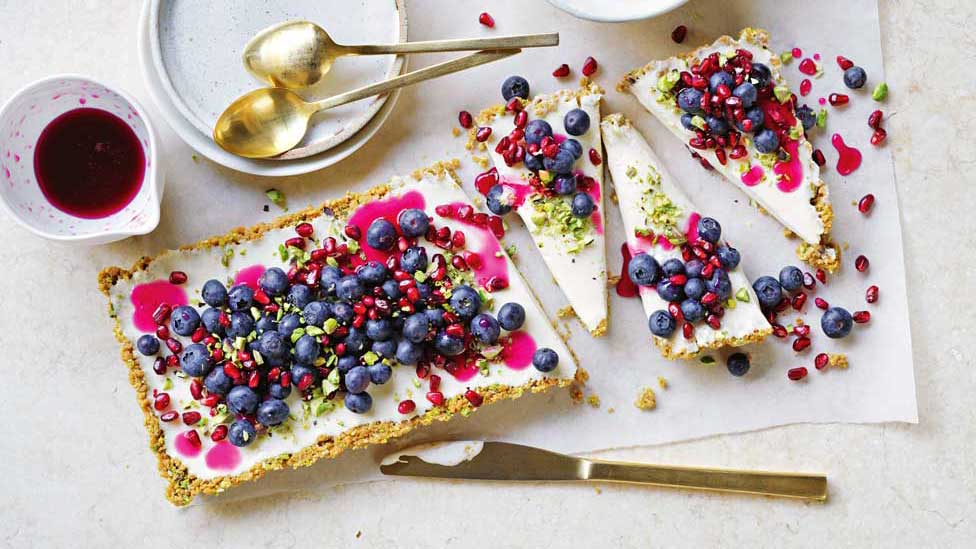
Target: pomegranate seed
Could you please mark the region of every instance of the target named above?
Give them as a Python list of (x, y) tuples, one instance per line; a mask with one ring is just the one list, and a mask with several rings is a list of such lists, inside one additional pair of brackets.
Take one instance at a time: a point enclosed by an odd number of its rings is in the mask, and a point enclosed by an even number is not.
[(679, 25), (672, 30), (671, 34), (671, 38), (674, 42), (679, 44), (683, 42), (687, 34), (687, 27), (684, 25)]
[(473, 117), (471, 113), (465, 110), (461, 110), (458, 115), (458, 120), (461, 127), (468, 129), (472, 127), (473, 123)]
[(196, 411), (187, 411), (182, 414), (182, 419), (185, 425), (191, 426), (197, 424), (201, 419), (201, 414)]
[(821, 149), (818, 148), (813, 151), (812, 156), (813, 161), (819, 166), (822, 167), (824, 166), (826, 162), (825, 157)]
[(824, 353), (820, 353), (815, 357), (814, 362), (815, 368), (818, 370), (823, 370), (829, 363), (829, 358), (828, 354)]
[(797, 367), (789, 370), (787, 374), (789, 379), (795, 381), (801, 380), (807, 376), (808, 372), (807, 367)]
[(212, 441), (217, 442), (224, 440), (227, 436), (228, 432), (228, 427), (225, 425), (219, 425), (215, 427), (210, 437)]
[(822, 269), (817, 269), (816, 273), (816, 277), (821, 283), (826, 284), (827, 282), (827, 277), (826, 272)]
[(871, 315), (869, 311), (863, 310), (861, 311), (855, 311), (852, 315), (854, 322), (859, 323), (866, 323), (870, 321)]
[(773, 335), (779, 338), (786, 338), (788, 333), (785, 327), (781, 325), (777, 324), (773, 324), (772, 327), (773, 331)]
[(182, 344), (177, 340), (173, 338), (170, 338), (165, 341), (167, 347), (174, 355), (179, 354), (182, 350)]
[(485, 286), (486, 291), (493, 292), (505, 289), (509, 286), (507, 279), (497, 276), (492, 276), (486, 281)]
[(416, 408), (416, 403), (412, 400), (408, 399), (401, 401), (398, 405), (398, 412), (402, 414), (407, 414), (412, 413)]
[(810, 290), (814, 289), (816, 285), (816, 281), (813, 275), (808, 272), (804, 272), (803, 279), (803, 284), (804, 288)]
[(583, 75), (587, 77), (593, 75), (597, 71), (598, 67), (597, 61), (592, 57), (587, 57), (584, 62), (581, 71)]
[(312, 236), (314, 232), (314, 228), (310, 223), (306, 222), (302, 222), (295, 227), (295, 230), (298, 235), (305, 238), (308, 238)]
[(596, 149), (592, 148), (589, 151), (589, 158), (592, 164), (596, 166), (600, 165), (602, 162), (602, 158), (599, 152)]
[(299, 390), (303, 392), (310, 388), (314, 382), (314, 376), (310, 373), (306, 373), (300, 378), (298, 386)]
[(721, 329), (721, 321), (719, 315), (708, 315), (706, 322), (712, 329), (717, 330)]
[(552, 73), (553, 76), (557, 78), (567, 77), (570, 73), (570, 67), (565, 63), (556, 68)]
[(483, 142), (487, 140), (490, 136), (492, 132), (492, 128), (487, 126), (478, 129), (476, 133), (476, 140), (479, 142)]
[(875, 198), (873, 194), (870, 193), (863, 196), (859, 201), (857, 206), (859, 211), (863, 214), (868, 214), (872, 210), (875, 200)]
[(436, 375), (437, 374), (433, 374), (429, 376), (429, 389), (432, 391), (438, 391), (440, 386), (441, 380), (440, 376)]
[(877, 128), (873, 133), (870, 139), (870, 145), (877, 146), (884, 142), (887, 136), (887, 132), (882, 128)]
[(152, 316), (155, 324), (160, 325), (164, 324), (170, 316), (172, 309), (170, 305), (165, 303), (161, 303), (154, 311)]
[(161, 357), (156, 357), (156, 358), (153, 364), (153, 371), (158, 375), (165, 375), (167, 369), (166, 365), (166, 361)]
[(160, 415), (160, 420), (166, 422), (171, 422), (175, 420), (179, 417), (179, 413), (176, 410), (172, 411), (166, 412)]
[(280, 376), (279, 382), (279, 386), (286, 387), (290, 385), (292, 380), (290, 372), (283, 372)]
[(348, 237), (354, 240), (358, 241), (361, 237), (361, 231), (359, 227), (355, 225), (349, 224), (344, 229), (344, 234)]
[(169, 407), (171, 401), (170, 397), (167, 393), (163, 392), (156, 395), (153, 404), (154, 408), (158, 411), (162, 411)]
[(481, 406), (483, 402), (483, 398), (480, 394), (473, 390), (467, 389), (464, 395), (466, 399), (472, 406), (477, 407)]
[(883, 114), (881, 110), (875, 110), (869, 115), (868, 122), (868, 126), (873, 129), (878, 129), (882, 120)]
[(496, 238), (503, 238), (505, 235), (505, 230), (503, 221), (501, 217), (494, 215), (487, 218), (487, 225), (488, 227)]
[(175, 368), (179, 366), (179, 357), (175, 355), (171, 355), (167, 357), (165, 361), (168, 368)]
[(849, 96), (844, 94), (832, 93), (828, 97), (828, 101), (831, 106), (838, 106), (846, 104), (849, 102)]
[(169, 283), (176, 285), (184, 284), (187, 280), (187, 274), (182, 271), (172, 271), (169, 276)]
[(800, 352), (806, 349), (811, 345), (811, 341), (809, 337), (801, 336), (794, 340), (792, 347), (795, 352)]
[(260, 373), (256, 370), (251, 372), (248, 379), (248, 386), (252, 389), (257, 389), (260, 385), (261, 380)]
[(854, 62), (848, 59), (843, 56), (838, 55), (835, 60), (842, 70), (846, 70), (854, 66)]
[(155, 331), (157, 338), (162, 339), (160, 340), (165, 340), (170, 338), (170, 332), (169, 328), (165, 325), (157, 326)]
[(287, 247), (294, 247), (299, 249), (304, 250), (306, 246), (306, 242), (304, 238), (300, 237), (291, 237), (284, 242)]
[(211, 407), (215, 406), (219, 403), (220, 399), (219, 395), (211, 394), (202, 399), (201, 402), (204, 406)]
[(191, 335), (191, 339), (194, 343), (198, 343), (202, 341), (207, 335), (206, 329), (201, 326), (196, 329)]
[(486, 12), (482, 12), (479, 16), (478, 20), (481, 25), (491, 28), (495, 27), (495, 22), (492, 16)]
[(694, 336), (694, 327), (691, 323), (685, 322), (682, 327), (682, 331), (683, 337), (687, 340), (691, 340)]
[(189, 441), (191, 445), (197, 448), (201, 447), (202, 445), (199, 435), (196, 430), (190, 430), (185, 433), (185, 437), (187, 441)]
[(869, 286), (866, 291), (865, 298), (867, 303), (874, 303), (878, 300), (879, 294), (879, 288), (875, 285)]
[(804, 337), (809, 336), (811, 330), (810, 325), (806, 324), (801, 324), (803, 325), (798, 325), (793, 327), (793, 333), (798, 336), (802, 336)]
[(821, 310), (825, 310), (829, 308), (829, 306), (828, 302), (821, 298), (817, 297), (814, 301), (815, 305)]
[(778, 302), (774, 308), (775, 313), (780, 313), (786, 310), (790, 305), (790, 300), (784, 297)]
[(792, 298), (791, 303), (792, 308), (797, 311), (801, 311), (807, 300), (807, 294), (800, 292)]
[(193, 379), (190, 384), (189, 390), (192, 396), (195, 400), (199, 400), (203, 395), (203, 383), (198, 379)]
[(437, 391), (431, 391), (426, 394), (427, 400), (436, 406), (441, 406), (444, 401), (444, 396), (441, 392)]
[(719, 299), (717, 294), (713, 292), (707, 292), (702, 296), (701, 301), (702, 305), (709, 307), (717, 303)]
[(870, 263), (867, 257), (863, 255), (859, 255), (855, 260), (855, 268), (860, 272), (865, 272), (869, 267)]

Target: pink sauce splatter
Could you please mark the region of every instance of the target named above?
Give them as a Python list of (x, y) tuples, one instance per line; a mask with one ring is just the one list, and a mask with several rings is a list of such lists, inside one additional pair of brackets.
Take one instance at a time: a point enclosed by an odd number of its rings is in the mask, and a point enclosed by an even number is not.
[(800, 84), (800, 92), (801, 96), (807, 96), (810, 92), (812, 88), (812, 82), (808, 79), (803, 79)]
[(511, 205), (512, 209), (516, 210), (525, 203), (526, 198), (533, 192), (532, 187), (528, 184), (512, 178), (502, 177), (500, 182), (504, 187), (513, 193), (513, 201)]
[(444, 367), (457, 381), (465, 382), (471, 379), (481, 371), (479, 369), (474, 361), (468, 362), (463, 356), (456, 357)]
[(562, 144), (564, 142), (568, 139), (568, 135), (558, 133), (554, 133), (552, 137), (554, 141), (558, 144)]
[(764, 171), (760, 165), (754, 165), (746, 172), (742, 173), (741, 178), (743, 184), (750, 187), (758, 184), (762, 179), (764, 175)]
[(505, 364), (510, 368), (518, 370), (524, 369), (531, 364), (533, 355), (536, 349), (536, 345), (533, 338), (526, 332), (520, 330), (511, 333), (509, 339), (504, 342), (504, 347), (502, 354)]
[(619, 296), (627, 298), (636, 297), (638, 294), (638, 289), (628, 275), (628, 269), (632, 256), (628, 243), (621, 244), (621, 252), (623, 260), (620, 278), (616, 285), (616, 292)]
[(144, 332), (153, 332), (156, 326), (152, 316), (157, 307), (162, 303), (166, 303), (174, 307), (187, 304), (188, 300), (185, 290), (179, 286), (171, 284), (168, 280), (159, 280), (141, 284), (134, 287), (129, 297), (134, 307), (132, 321), (136, 328)]
[(201, 451), (201, 447), (193, 444), (187, 437), (187, 433), (185, 432), (175, 436), (174, 443), (176, 449), (179, 454), (189, 458), (196, 457)]
[(218, 443), (208, 451), (205, 457), (206, 464), (210, 469), (227, 471), (235, 469), (241, 463), (241, 457), (239, 449), (226, 441), (223, 441)]
[(821, 59), (821, 55), (819, 53), (815, 53), (813, 56), (814, 59), (818, 61)]
[[(593, 224), (597, 234), (602, 235), (604, 232), (601, 213), (595, 209), (591, 215), (591, 221)], [(599, 183), (594, 180), (594, 182), (588, 190), (588, 193), (596, 204), (600, 204), (601, 190)]]
[(777, 162), (774, 166), (774, 171), (778, 176), (777, 187), (784, 192), (792, 192), (799, 188), (803, 180), (803, 167), (799, 157), (798, 141), (793, 140), (789, 140), (782, 146), (790, 156), (789, 162)]
[[(687, 227), (685, 232), (687, 240), (691, 242), (698, 240), (698, 235), (697, 224), (701, 217), (699, 213), (693, 212), (689, 215)], [(665, 236), (658, 236), (657, 243), (663, 250), (671, 250), (675, 247)]]
[(839, 156), (836, 168), (837, 172), (842, 175), (848, 175), (854, 171), (860, 166), (862, 159), (861, 153), (858, 149), (849, 146), (844, 143), (843, 139), (838, 133), (832, 134), (831, 143), (838, 152)]
[[(488, 228), (455, 218), (456, 221), (475, 231), (480, 236), (481, 244), (476, 250), (470, 241), (466, 241), (466, 249), (478, 255), (481, 261), (481, 266), (472, 269), (478, 284), (484, 287), (489, 280), (493, 278), (508, 281), (507, 263), (498, 241)], [(456, 212), (460, 207), (468, 204), (457, 202), (450, 204), (451, 209)]]
[[(396, 225), (398, 216), (403, 210), (411, 208), (425, 209), (425, 202), (422, 194), (418, 191), (410, 191), (400, 196), (394, 196), (386, 199), (368, 203), (358, 208), (350, 218), (349, 224), (359, 228), (364, 237), (370, 224), (377, 219), (382, 218)], [(384, 251), (376, 250), (365, 244), (361, 247), (366, 256), (367, 260), (385, 261), (390, 254)]]
[(794, 47), (791, 52), (791, 53), (793, 57), (798, 59), (798, 58), (802, 57), (802, 50), (798, 47)]
[(826, 105), (827, 102), (825, 98), (823, 97), (819, 97), (818, 100), (819, 105), (823, 106)]
[(799, 71), (804, 74), (808, 75), (812, 75), (816, 74), (817, 69), (816, 64), (812, 59), (808, 58), (802, 60), (799, 66)]
[(254, 290), (258, 290), (259, 286), (258, 282), (265, 269), (263, 265), (257, 264), (242, 269), (235, 274), (234, 285), (246, 285)]

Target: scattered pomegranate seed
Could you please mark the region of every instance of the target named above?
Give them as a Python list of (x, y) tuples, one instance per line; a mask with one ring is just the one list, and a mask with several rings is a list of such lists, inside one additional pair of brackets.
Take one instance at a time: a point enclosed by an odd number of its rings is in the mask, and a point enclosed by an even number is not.
[(191, 335), (191, 339), (194, 343), (198, 343), (202, 341), (207, 335), (206, 329), (201, 326), (196, 329)]
[(165, 375), (167, 370), (166, 361), (161, 357), (156, 357), (153, 366), (153, 371), (158, 375)]
[(673, 29), (671, 33), (671, 38), (674, 42), (679, 44), (683, 42), (687, 34), (687, 27), (684, 25), (679, 25)]
[(796, 325), (793, 329), (793, 333), (798, 336), (809, 336), (811, 330), (810, 325), (806, 324), (802, 324), (800, 325)]
[(585, 60), (581, 70), (582, 74), (587, 77), (592, 75), (596, 72), (598, 68), (598, 64), (596, 60), (592, 57), (587, 57)]
[(826, 284), (827, 282), (827, 277), (826, 272), (822, 269), (817, 269), (816, 273), (816, 277), (821, 283)]
[(821, 149), (818, 148), (813, 151), (812, 156), (813, 161), (819, 166), (823, 167), (826, 163), (825, 157)]
[(863, 214), (868, 214), (871, 210), (874, 204), (875, 200), (874, 195), (869, 193), (863, 196), (859, 201), (857, 206), (859, 211)]
[(203, 395), (203, 383), (199, 379), (195, 378), (191, 381), (189, 388), (191, 395), (195, 400), (199, 400)]
[(190, 430), (185, 433), (185, 437), (188, 442), (193, 446), (198, 448), (202, 446), (201, 439), (200, 441), (199, 435), (196, 430)]
[(479, 142), (485, 142), (490, 136), (492, 132), (492, 127), (484, 126), (486, 127), (481, 127), (477, 130), (476, 135), (476, 140)]
[(174, 355), (179, 354), (182, 350), (182, 344), (177, 340), (173, 338), (170, 338), (165, 341), (167, 347)]
[(162, 340), (170, 339), (170, 332), (169, 328), (165, 325), (158, 325), (155, 332), (157, 337)]
[(835, 93), (831, 93), (828, 97), (828, 101), (831, 106), (838, 106), (846, 104), (849, 102), (849, 96), (843, 94)]
[(407, 414), (412, 413), (416, 408), (416, 403), (412, 400), (408, 399), (401, 401), (398, 405), (398, 412), (402, 414)]
[(477, 407), (481, 406), (483, 402), (483, 398), (480, 394), (473, 390), (467, 389), (464, 395), (466, 399), (472, 406)]
[(792, 347), (795, 352), (800, 352), (806, 349), (811, 345), (811, 341), (809, 337), (799, 337), (793, 341)]
[(865, 294), (865, 299), (867, 303), (874, 303), (878, 300), (879, 294), (879, 289), (877, 285), (873, 285), (868, 287)]
[(172, 271), (169, 276), (169, 283), (176, 285), (184, 284), (187, 280), (187, 274), (182, 271)]
[(868, 122), (868, 126), (873, 129), (879, 129), (883, 114), (881, 110), (875, 110), (869, 115)]
[(789, 379), (795, 381), (801, 380), (807, 376), (808, 372), (807, 367), (799, 367), (790, 369), (787, 373)]
[(225, 425), (219, 425), (215, 427), (210, 437), (212, 441), (217, 442), (224, 440), (227, 436), (228, 432), (228, 427)]
[(312, 236), (314, 232), (314, 228), (310, 223), (306, 222), (302, 222), (295, 227), (295, 230), (298, 235), (305, 238), (308, 238)]
[(197, 424), (201, 419), (201, 414), (196, 411), (187, 411), (182, 414), (182, 419), (185, 425), (191, 426)]
[(204, 406), (211, 407), (215, 406), (220, 402), (220, 397), (215, 394), (210, 394), (200, 401)]
[(162, 411), (169, 407), (171, 401), (170, 397), (167, 393), (163, 392), (156, 395), (154, 399), (153, 406), (158, 411)]
[(877, 128), (873, 133), (870, 139), (871, 145), (875, 146), (879, 145), (886, 140), (887, 134), (886, 130), (882, 128)]
[(460, 126), (466, 129), (470, 129), (473, 124), (473, 117), (471, 113), (465, 110), (461, 110), (458, 115), (458, 119)]
[(807, 294), (800, 292), (792, 298), (791, 303), (792, 308), (797, 311), (801, 311), (807, 300)]
[(818, 370), (823, 370), (829, 363), (829, 357), (827, 353), (820, 353), (815, 357), (814, 362), (815, 368)]
[(810, 290), (814, 289), (816, 285), (816, 281), (813, 275), (808, 272), (804, 272), (803, 279), (803, 284), (804, 288)]
[(823, 299), (819, 297), (817, 297), (814, 301), (815, 305), (821, 310), (825, 310), (829, 308), (829, 303)]
[(693, 339), (695, 330), (693, 325), (691, 323), (685, 322), (682, 327), (683, 337), (687, 340)]
[(481, 25), (491, 28), (495, 27), (495, 22), (492, 16), (486, 12), (482, 12), (479, 16), (478, 20)]
[(781, 325), (777, 324), (773, 324), (772, 327), (773, 331), (773, 335), (779, 338), (786, 338), (788, 333), (785, 327)]
[(350, 224), (345, 226), (344, 230), (344, 234), (348, 237), (354, 240), (358, 241), (361, 237), (361, 229), (355, 225)]
[(441, 406), (444, 402), (444, 396), (442, 392), (436, 391), (431, 391), (426, 394), (427, 400), (436, 406)]
[(164, 413), (160, 415), (160, 420), (166, 422), (171, 422), (175, 420), (179, 417), (179, 413), (175, 410)]
[(589, 158), (592, 164), (596, 166), (600, 165), (602, 162), (602, 158), (599, 152), (596, 149), (592, 148), (589, 151)]
[(172, 311), (172, 307), (166, 303), (160, 303), (154, 311), (152, 316), (155, 324), (160, 325), (165, 324), (170, 315)]
[(854, 62), (842, 56), (838, 55), (836, 58), (837, 63), (842, 70), (846, 70), (854, 66)]
[(552, 73), (553, 76), (557, 78), (562, 78), (567, 76), (571, 73), (570, 68), (565, 62), (555, 69)]
[(869, 311), (863, 310), (861, 311), (855, 311), (852, 315), (854, 322), (863, 324), (869, 322), (871, 318), (871, 314)]
[(859, 255), (855, 260), (855, 268), (860, 272), (865, 272), (869, 267), (870, 263), (867, 257), (863, 255)]
[(441, 380), (440, 376), (436, 374), (429, 375), (429, 389), (432, 391), (438, 391), (440, 386)]

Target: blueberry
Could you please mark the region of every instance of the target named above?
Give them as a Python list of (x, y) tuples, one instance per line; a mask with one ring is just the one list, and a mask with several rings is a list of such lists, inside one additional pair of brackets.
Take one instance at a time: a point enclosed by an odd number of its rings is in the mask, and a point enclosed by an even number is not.
[(464, 341), (462, 338), (449, 335), (445, 332), (441, 331), (435, 335), (433, 342), (435, 349), (441, 354), (449, 357), (461, 354), (464, 350), (465, 346)]
[(326, 320), (332, 316), (332, 307), (328, 302), (320, 301), (314, 301), (306, 305), (302, 310), (302, 317), (307, 325), (319, 327), (323, 327)]
[(508, 331), (514, 331), (520, 329), (524, 322), (526, 316), (524, 307), (517, 303), (510, 302), (503, 305), (499, 310), (497, 319), (500, 326)]
[(740, 262), (741, 258), (740, 254), (737, 249), (729, 246), (720, 246), (716, 248), (716, 254), (723, 267), (727, 270), (734, 270)]
[(661, 273), (660, 266), (654, 257), (645, 253), (639, 253), (633, 256), (628, 266), (627, 275), (633, 283), (640, 286), (649, 286), (655, 284), (659, 278)]
[(727, 273), (727, 272), (721, 269), (716, 269), (713, 273), (711, 278), (705, 281), (705, 285), (708, 291), (717, 294), (720, 300), (725, 301), (731, 296), (732, 290), (731, 282)]
[(287, 337), (291, 336), (292, 332), (301, 326), (300, 316), (295, 313), (288, 313), (282, 317), (278, 324), (278, 332)]
[(545, 372), (551, 372), (558, 366), (559, 358), (558, 354), (553, 349), (542, 347), (544, 348), (538, 348), (534, 353), (532, 359), (532, 364), (538, 371)]
[(200, 325), (200, 317), (196, 309), (190, 306), (181, 306), (174, 309), (171, 314), (171, 329), (177, 334), (183, 336), (190, 336)]
[(554, 192), (559, 195), (570, 195), (575, 193), (577, 188), (577, 183), (575, 175), (569, 174), (561, 174), (554, 179), (553, 186)]
[(858, 66), (854, 66), (845, 70), (843, 77), (844, 83), (848, 88), (854, 89), (858, 89), (864, 86), (866, 82), (866, 73), (864, 69)]
[(748, 108), (752, 106), (757, 99), (758, 92), (756, 86), (749, 82), (744, 82), (732, 90), (733, 95), (740, 98), (743, 108)]
[(343, 272), (338, 267), (332, 266), (327, 266), (322, 270), (319, 285), (322, 290), (329, 294), (334, 294), (336, 285), (340, 279), (344, 276)]
[(389, 320), (380, 318), (375, 320), (371, 319), (366, 321), (366, 336), (373, 341), (382, 341), (390, 339), (392, 337), (393, 329)]
[(814, 127), (816, 123), (816, 115), (810, 107), (806, 105), (801, 106), (796, 108), (795, 115), (801, 121), (804, 131), (808, 131)]
[(345, 373), (344, 380), (348, 393), (362, 393), (368, 388), (370, 381), (370, 377), (365, 366), (356, 366)]
[(338, 297), (343, 300), (350, 301), (355, 301), (361, 298), (364, 294), (365, 290), (358, 278), (354, 275), (348, 275), (339, 280), (336, 286), (336, 292)]
[(543, 157), (543, 165), (546, 170), (555, 174), (570, 174), (576, 159), (570, 150), (560, 149), (553, 158)]
[(271, 399), (263, 402), (257, 407), (257, 421), (263, 425), (268, 426), (275, 426), (281, 424), (288, 418), (290, 411), (288, 404), (281, 400), (275, 399)]
[(266, 331), (261, 335), (259, 340), (260, 344), (259, 348), (262, 356), (269, 359), (273, 362), (278, 362), (287, 357), (290, 351), (290, 342), (281, 334), (276, 331)]
[(302, 310), (314, 298), (312, 290), (308, 286), (301, 284), (295, 284), (289, 289), (286, 300), (289, 303)]
[(735, 83), (734, 77), (729, 73), (725, 71), (718, 71), (713, 73), (709, 79), (709, 89), (712, 94), (716, 93), (718, 86), (723, 84), (731, 90)]
[(429, 322), (426, 313), (416, 313), (406, 318), (402, 330), (403, 337), (412, 342), (417, 343), (421, 342), (427, 337), (429, 329)]
[(727, 359), (727, 368), (730, 374), (737, 377), (740, 377), (746, 374), (750, 368), (750, 362), (748, 357), (745, 353), (737, 352), (730, 355)]
[(235, 312), (230, 315), (230, 324), (226, 329), (226, 335), (231, 338), (246, 337), (254, 330), (255, 322), (252, 316), (246, 312)]
[(689, 298), (681, 302), (680, 308), (686, 321), (691, 322), (697, 322), (705, 317), (705, 309), (698, 300)]
[(424, 312), (430, 324), (430, 326), (436, 329), (443, 328), (446, 324), (444, 317), (444, 310), (437, 308), (428, 308)]
[(249, 421), (241, 419), (234, 422), (228, 429), (228, 441), (233, 445), (239, 447), (245, 447), (254, 441), (256, 437), (256, 431), (253, 425)]
[[(398, 283), (392, 279), (388, 279), (382, 284), (382, 288), (384, 295), (390, 299), (394, 300), (398, 299), (401, 295)], [(402, 259), (401, 261), (401, 269), (402, 267)]]
[(668, 277), (675, 275), (682, 274), (686, 275), (687, 274), (684, 263), (679, 258), (670, 258), (661, 265), (663, 276)]
[(224, 372), (223, 368), (215, 368), (204, 378), (204, 386), (209, 393), (224, 396), (234, 385), (234, 380)]
[(544, 137), (550, 137), (553, 135), (553, 131), (550, 125), (545, 120), (539, 119), (535, 119), (528, 122), (525, 127), (525, 133), (524, 138), (527, 145), (539, 145)]
[(397, 240), (397, 232), (395, 226), (390, 222), (381, 218), (376, 218), (369, 226), (366, 233), (366, 240), (368, 245), (377, 250), (389, 250), (393, 248)]
[(282, 400), (286, 399), (290, 394), (292, 389), (290, 385), (286, 386), (283, 386), (279, 383), (271, 383), (268, 387), (268, 393), (272, 398)]
[(505, 188), (502, 184), (496, 184), (490, 188), (486, 195), (486, 204), (488, 208), (493, 214), (501, 216), (505, 215), (511, 211), (510, 198)]
[(701, 273), (704, 267), (704, 263), (700, 260), (696, 258), (694, 258), (685, 263), (686, 276), (690, 279), (693, 278), (701, 278)]
[(427, 215), (423, 210), (416, 208), (410, 208), (402, 211), (397, 218), (403, 235), (409, 238), (417, 238), (425, 235), (429, 227), (429, 219)]
[(382, 385), (389, 381), (392, 376), (392, 368), (386, 364), (376, 363), (367, 368), (370, 380), (373, 384)]
[(658, 310), (651, 314), (648, 321), (648, 325), (651, 332), (656, 336), (664, 338), (668, 337), (672, 334), (676, 327), (676, 321), (667, 310)]
[(216, 308), (208, 308), (201, 314), (201, 323), (207, 331), (209, 333), (221, 337), (225, 334), (225, 330), (224, 326), (220, 324), (221, 310)]
[(836, 339), (846, 337), (851, 331), (853, 324), (852, 316), (846, 309), (839, 307), (831, 307), (825, 311), (821, 319), (821, 326), (824, 333), (830, 338)]
[(776, 151), (779, 146), (779, 141), (778, 137), (774, 131), (764, 128), (755, 135), (754, 142), (757, 150), (761, 153), (770, 153)]
[(680, 121), (682, 126), (687, 130), (691, 131), (695, 131), (698, 129), (692, 123), (692, 119), (695, 117), (690, 113), (686, 113), (681, 114)]
[(707, 127), (712, 134), (725, 136), (729, 132), (730, 128), (729, 123), (723, 118), (710, 115), (706, 118)]
[(543, 156), (540, 154), (534, 155), (526, 153), (523, 161), (527, 169), (534, 172), (544, 169)]
[(689, 87), (680, 91), (677, 96), (677, 103), (680, 109), (693, 114), (701, 112), (701, 101), (703, 96), (702, 92), (694, 88)]
[(241, 284), (233, 286), (228, 293), (228, 298), (229, 306), (232, 311), (248, 311), (253, 304), (254, 291), (249, 286)]
[(582, 146), (577, 139), (569, 138), (563, 142), (560, 146), (561, 149), (567, 150), (571, 152), (575, 158), (579, 159), (582, 156), (583, 150)]
[(481, 305), (481, 298), (477, 291), (466, 285), (461, 285), (454, 289), (450, 298), (450, 306), (459, 316), (465, 319), (471, 318), (479, 312)]
[(373, 402), (371, 396), (366, 392), (356, 394), (352, 393), (346, 394), (344, 402), (346, 408), (353, 413), (365, 413), (371, 409)]
[(681, 302), (685, 297), (683, 286), (672, 283), (669, 279), (663, 279), (657, 283), (656, 290), (661, 299), (670, 302)]
[(418, 283), (416, 287), (421, 298), (417, 305), (425, 305), (427, 301), (432, 295), (432, 289), (429, 283)]
[(302, 365), (293, 365), (290, 370), (292, 383), (295, 387), (299, 386), (303, 378), (308, 375), (311, 376), (313, 385), (318, 378), (318, 372), (313, 368)]
[(566, 113), (564, 120), (564, 126), (568, 135), (579, 136), (584, 134), (589, 130), (590, 124), (590, 117), (583, 109), (575, 108)]
[(371, 350), (381, 357), (383, 358), (390, 359), (395, 358), (395, 356), (397, 345), (397, 341), (393, 338), (382, 341), (378, 341), (373, 343)]
[(344, 374), (348, 372), (352, 369), (360, 365), (360, 361), (357, 357), (350, 355), (344, 355), (338, 359), (337, 364), (337, 368), (340, 373)]
[[(402, 270), (410, 274), (420, 271), (426, 271), (428, 265), (428, 261), (426, 249), (420, 246), (413, 246), (406, 249), (403, 253), (400, 260), (400, 266)], [(383, 289), (386, 289), (385, 284)]]
[(801, 289), (803, 282), (803, 273), (797, 266), (786, 266), (779, 272), (779, 281), (783, 289), (789, 292), (792, 292)]
[(142, 354), (146, 356), (151, 356), (157, 354), (160, 348), (160, 342), (156, 336), (149, 334), (143, 334), (137, 341), (137, 350)]
[(357, 270), (356, 275), (363, 284), (367, 286), (377, 286), (383, 283), (388, 277), (389, 273), (386, 266), (382, 262), (376, 261), (370, 261)]
[(395, 355), (398, 362), (405, 365), (416, 365), (423, 356), (423, 347), (419, 344), (403, 339), (398, 343)]
[(255, 391), (244, 385), (240, 385), (231, 389), (227, 396), (227, 406), (230, 411), (237, 414), (248, 415), (254, 414), (259, 402), (259, 397)]
[[(764, 112), (761, 107), (756, 106), (745, 110), (745, 118), (752, 121), (752, 127), (751, 132), (754, 133), (760, 130), (763, 126), (765, 118)], [(744, 131), (741, 120), (735, 124), (739, 130)]]
[(708, 290), (705, 282), (700, 278), (689, 278), (684, 287), (685, 294), (690, 299), (699, 300)]
[(497, 320), (489, 314), (482, 313), (475, 316), (470, 323), (470, 333), (479, 341), (486, 344), (491, 345), (497, 342), (500, 335), (500, 326)]
[(203, 285), (201, 293), (203, 301), (212, 307), (221, 307), (227, 303), (228, 293), (225, 285), (216, 279), (209, 280)]
[(780, 301), (782, 297), (782, 288), (779, 282), (771, 276), (763, 276), (754, 281), (753, 288), (761, 305), (766, 308), (771, 308), (776, 306)]
[(750, 74), (751, 79), (755, 81), (755, 85), (759, 88), (762, 88), (766, 86), (770, 83), (772, 76), (769, 67), (761, 63), (753, 63)]
[(204, 377), (210, 372), (213, 366), (210, 358), (210, 354), (206, 346), (200, 343), (195, 343), (185, 347), (179, 357), (180, 366), (184, 373), (192, 377)]
[(283, 270), (277, 267), (271, 267), (263, 272), (258, 281), (260, 287), (268, 296), (279, 296), (284, 294), (288, 290), (289, 283), (287, 275)]
[(525, 78), (515, 75), (507, 78), (503, 83), (501, 87), (501, 92), (503, 97), (506, 102), (511, 100), (514, 97), (518, 97), (524, 99), (528, 99), (530, 91), (529, 83)]
[(588, 193), (583, 192), (579, 192), (573, 196), (571, 207), (571, 214), (575, 217), (580, 218), (584, 218), (591, 215), (596, 206), (594, 200)]
[(333, 304), (333, 313), (338, 321), (342, 324), (348, 324), (353, 320), (355, 313), (351, 305), (344, 302), (338, 302)]
[(304, 334), (295, 342), (294, 351), (295, 363), (307, 365), (311, 364), (318, 358), (320, 351), (320, 344), (318, 339), (312, 335)]
[(350, 328), (349, 332), (343, 342), (346, 344), (346, 352), (358, 356), (365, 353), (368, 340), (363, 330), (355, 328)]
[(697, 229), (699, 237), (714, 244), (718, 242), (721, 236), (721, 224), (716, 220), (709, 217), (703, 217), (698, 220)]
[(258, 335), (261, 335), (269, 331), (273, 331), (277, 332), (278, 325), (273, 316), (268, 315), (264, 315), (255, 323), (255, 330)]

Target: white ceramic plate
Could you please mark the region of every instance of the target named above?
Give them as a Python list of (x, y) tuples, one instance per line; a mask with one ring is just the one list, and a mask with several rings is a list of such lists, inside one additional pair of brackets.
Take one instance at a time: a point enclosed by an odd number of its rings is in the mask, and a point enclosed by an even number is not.
[[(258, 160), (242, 158), (225, 151), (213, 142), (210, 132), (203, 132), (187, 119), (166, 91), (154, 64), (150, 36), (150, 14), (153, 4), (151, 0), (144, 2), (141, 17), (139, 39), (139, 55), (145, 81), (155, 103), (172, 129), (188, 144), (202, 155), (222, 165), (235, 170), (256, 175), (283, 176), (302, 174), (321, 169), (336, 163), (350, 155), (372, 137), (390, 114), (399, 95), (399, 90), (392, 93), (379, 109), (358, 132), (350, 132), (349, 137), (340, 143), (319, 154), (302, 158), (283, 160)], [(241, 73), (250, 78), (238, 59)], [(400, 72), (407, 70), (405, 62)], [(260, 84), (255, 79), (253, 88)]]
[(650, 18), (670, 11), (686, 3), (689, 0), (547, 0), (554, 6), (580, 18), (602, 22), (621, 22), (632, 21)]

